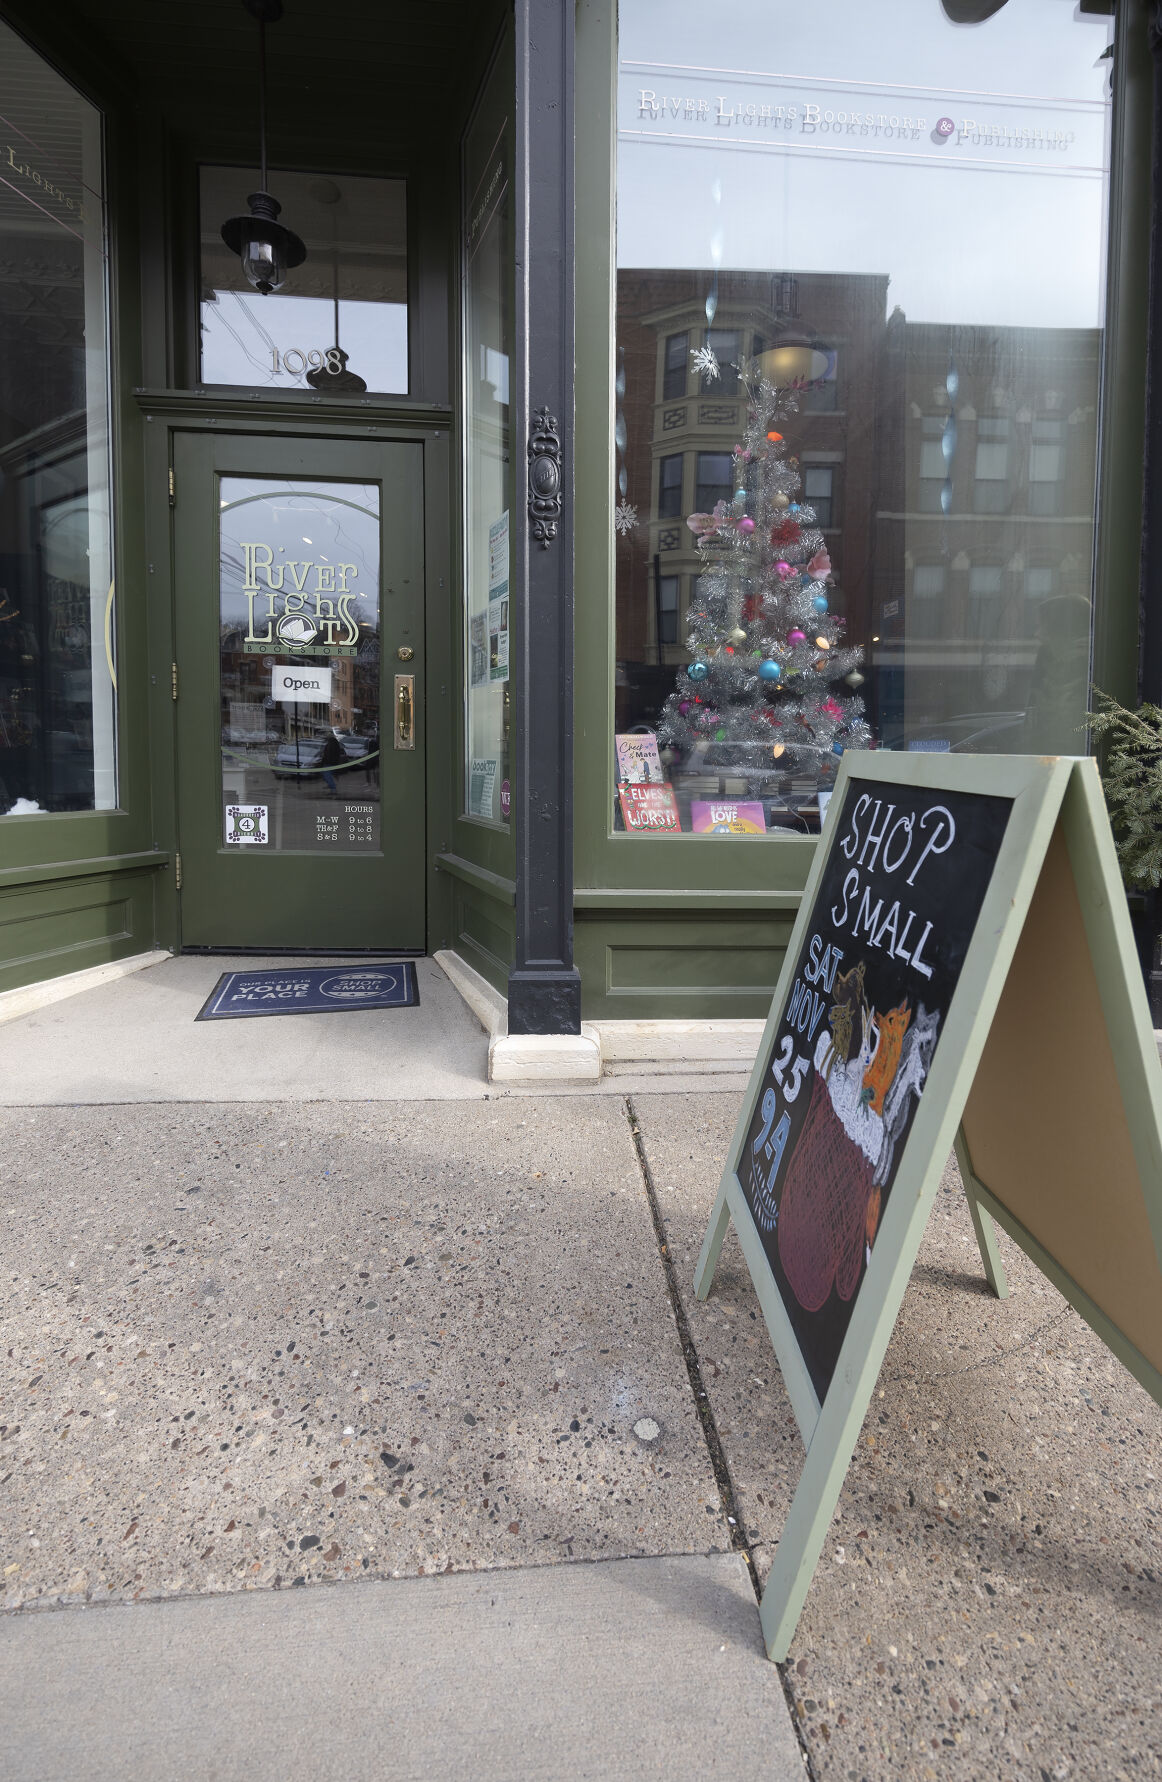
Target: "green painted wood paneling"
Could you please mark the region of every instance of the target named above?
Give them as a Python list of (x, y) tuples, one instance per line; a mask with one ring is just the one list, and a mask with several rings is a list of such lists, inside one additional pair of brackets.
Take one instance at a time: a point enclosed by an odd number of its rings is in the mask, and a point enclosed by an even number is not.
[(746, 908), (713, 915), (692, 916), (654, 910), (605, 916), (578, 911), (575, 930), (575, 955), (583, 983), (584, 1019), (683, 1019), (766, 1018), (796, 912), (792, 910), (759, 915)]
[(464, 881), (453, 881), (453, 946), (456, 953), (483, 976), (503, 995), (507, 995), (508, 972), (515, 948), (514, 912), (511, 907)]
[(155, 946), (155, 892), (159, 869), (72, 877), (56, 882), (0, 890), (0, 991), (18, 988), (46, 979), (152, 950)]

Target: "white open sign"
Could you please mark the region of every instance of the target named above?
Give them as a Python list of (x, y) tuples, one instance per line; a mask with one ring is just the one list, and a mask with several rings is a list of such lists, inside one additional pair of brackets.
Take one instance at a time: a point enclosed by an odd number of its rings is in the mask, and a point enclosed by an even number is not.
[(275, 702), (314, 703), (329, 703), (331, 698), (332, 671), (330, 666), (312, 665), (277, 666), (272, 669), (271, 694)]

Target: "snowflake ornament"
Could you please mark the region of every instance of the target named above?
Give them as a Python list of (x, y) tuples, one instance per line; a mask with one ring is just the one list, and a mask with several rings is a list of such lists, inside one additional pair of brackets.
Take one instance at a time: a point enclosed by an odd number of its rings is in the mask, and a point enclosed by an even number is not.
[(614, 514), (614, 524), (616, 532), (623, 537), (627, 535), (638, 526), (638, 511), (636, 507), (624, 499), (616, 508)]
[(712, 381), (718, 379), (720, 375), (720, 367), (714, 350), (707, 344), (691, 352), (691, 356), (695, 370), (704, 377)]

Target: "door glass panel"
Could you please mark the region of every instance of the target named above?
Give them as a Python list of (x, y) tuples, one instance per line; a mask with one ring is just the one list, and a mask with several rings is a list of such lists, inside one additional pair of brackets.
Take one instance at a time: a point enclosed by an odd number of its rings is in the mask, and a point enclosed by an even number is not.
[(284, 479), (223, 477), (220, 482), (220, 620), (221, 780), (225, 848), (331, 853), (375, 851), (380, 847), (380, 500), (377, 486), (338, 482), (305, 487)]
[(272, 171), (268, 180), (282, 208), (281, 221), (303, 238), (307, 259), (289, 273), (281, 290), (264, 296), (248, 285), (239, 259), (221, 239), (221, 225), (232, 216), (248, 214), (247, 195), (261, 188), (258, 169), (205, 166), (200, 171), (201, 249), (201, 379), (207, 384), (311, 390), (324, 394), (407, 393), (408, 387), (406, 188), (404, 180)]

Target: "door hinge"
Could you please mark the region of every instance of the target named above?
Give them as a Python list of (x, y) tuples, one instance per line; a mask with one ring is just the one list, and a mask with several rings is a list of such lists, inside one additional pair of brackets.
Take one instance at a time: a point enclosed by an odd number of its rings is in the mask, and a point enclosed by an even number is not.
[(182, 888), (182, 861), (180, 852), (175, 852), (175, 889), (180, 892)]
[(171, 665), (171, 697), (175, 702), (178, 698), (178, 666), (175, 660)]
[(172, 508), (176, 504), (176, 480), (174, 467), (170, 465), (168, 475), (168, 483), (169, 503)]

